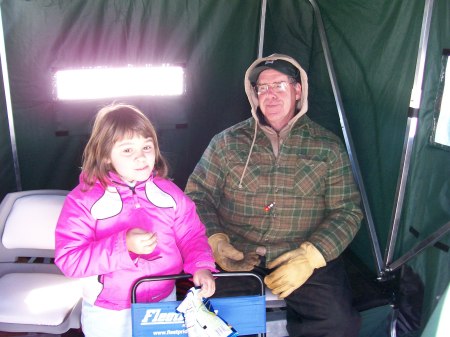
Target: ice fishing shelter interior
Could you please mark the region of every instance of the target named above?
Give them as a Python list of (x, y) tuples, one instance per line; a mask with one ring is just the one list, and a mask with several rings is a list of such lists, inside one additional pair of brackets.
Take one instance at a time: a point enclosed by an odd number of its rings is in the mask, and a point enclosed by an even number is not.
[[(3, 0), (0, 5), (1, 15), (0, 53), (3, 79), (0, 101), (0, 198), (13, 191), (41, 189), (72, 189), (77, 183), (82, 153), (94, 115), (98, 108), (113, 101), (133, 103), (145, 111), (157, 127), (162, 150), (171, 165), (171, 177), (182, 188), (212, 136), (229, 126), (250, 116), (250, 107), (244, 92), (243, 79), (245, 71), (256, 57), (279, 53), (291, 55), (301, 63), (309, 77), (309, 117), (342, 137), (351, 159), (353, 172), (361, 192), (365, 218), (359, 233), (346, 253), (350, 275), (360, 310), (380, 308), (379, 317), (364, 321), (361, 336), (382, 336), (390, 334), (388, 324), (394, 316), (397, 336), (421, 333), (446, 290), (450, 279), (449, 234), (450, 218), (450, 65), (448, 61), (450, 44), (450, 2), (446, 0), (339, 0), (168, 0), (164, 1), (82, 0)], [(71, 97), (58, 96), (57, 73), (66, 70), (86, 70), (152, 68), (173, 66), (182, 71), (181, 94), (119, 94), (117, 98)], [(165, 82), (166, 75), (152, 74), (144, 86), (172, 88), (180, 84)], [(87, 80), (69, 93), (88, 85)]]

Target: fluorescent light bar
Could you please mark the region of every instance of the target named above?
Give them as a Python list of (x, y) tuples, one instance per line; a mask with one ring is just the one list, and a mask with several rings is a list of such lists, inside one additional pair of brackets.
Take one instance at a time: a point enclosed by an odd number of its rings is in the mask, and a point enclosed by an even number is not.
[(184, 90), (184, 69), (180, 66), (174, 66), (164, 65), (162, 66), (132, 67), (112, 68), (88, 68), (82, 69), (60, 70), (55, 73), (55, 82), (57, 99), (62, 100), (83, 100), (105, 98), (137, 96), (170, 96), (183, 94)]

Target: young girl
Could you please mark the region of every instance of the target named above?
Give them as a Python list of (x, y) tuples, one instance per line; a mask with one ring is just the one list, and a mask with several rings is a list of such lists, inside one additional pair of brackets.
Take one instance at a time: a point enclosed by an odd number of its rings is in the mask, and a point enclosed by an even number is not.
[[(216, 271), (212, 253), (208, 244), (204, 226), (198, 218), (194, 204), (176, 185), (166, 178), (167, 165), (159, 149), (155, 129), (143, 113), (133, 106), (117, 103), (103, 108), (97, 114), (90, 139), (84, 151), (82, 171), (79, 184), (66, 198), (56, 229), (55, 263), (67, 277), (81, 278), (84, 284), (82, 314), (82, 330), (86, 337), (131, 337), (131, 289), (134, 282), (145, 276), (177, 274), (182, 271), (192, 274), (194, 284), (201, 287), (201, 295), (209, 298), (215, 291), (215, 283), (211, 271)], [(142, 283), (137, 289), (138, 302), (159, 302), (174, 292), (174, 280)]]

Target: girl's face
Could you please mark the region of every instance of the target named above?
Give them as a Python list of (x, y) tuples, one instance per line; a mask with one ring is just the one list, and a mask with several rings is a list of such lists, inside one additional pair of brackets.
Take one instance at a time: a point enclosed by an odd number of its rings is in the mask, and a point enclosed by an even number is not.
[(145, 138), (141, 136), (133, 136), (130, 138), (125, 138), (118, 141), (113, 145), (110, 162), (119, 176), (125, 181), (130, 183), (134, 182), (147, 180), (150, 176), (153, 170), (155, 163), (155, 150), (152, 138)]

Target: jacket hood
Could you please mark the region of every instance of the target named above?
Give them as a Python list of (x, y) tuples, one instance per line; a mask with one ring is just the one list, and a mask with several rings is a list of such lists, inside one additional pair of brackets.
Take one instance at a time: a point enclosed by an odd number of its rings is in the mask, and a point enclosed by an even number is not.
[(306, 73), (304, 70), (296, 60), (289, 56), (281, 54), (273, 54), (266, 57), (256, 59), (250, 66), (247, 70), (245, 74), (244, 82), (245, 88), (246, 93), (251, 106), (251, 112), (254, 119), (259, 123), (259, 119), (257, 114), (258, 102), (258, 98), (249, 78), (252, 71), (256, 66), (265, 61), (282, 60), (286, 61), (290, 63), (299, 70), (300, 74), (301, 83), (302, 91), (300, 100), (298, 100), (297, 105), (297, 110), (298, 112), (295, 116), (291, 121), (290, 124), (298, 119), (307, 112), (308, 108), (308, 78)]

